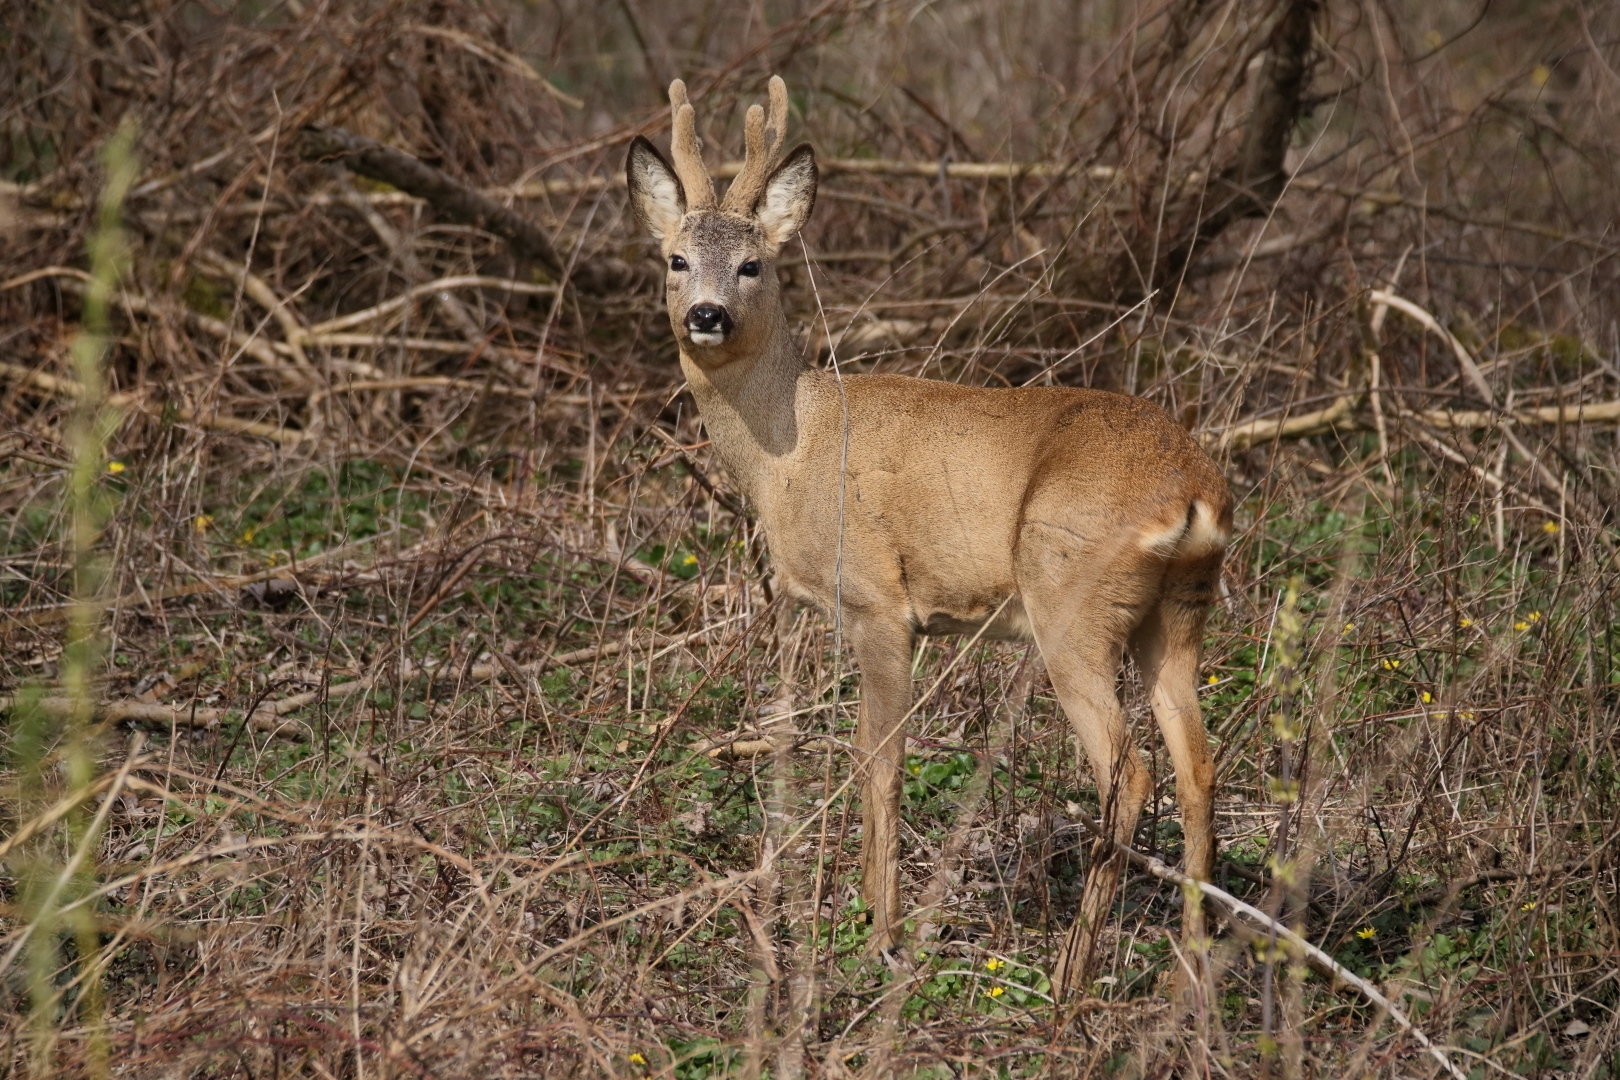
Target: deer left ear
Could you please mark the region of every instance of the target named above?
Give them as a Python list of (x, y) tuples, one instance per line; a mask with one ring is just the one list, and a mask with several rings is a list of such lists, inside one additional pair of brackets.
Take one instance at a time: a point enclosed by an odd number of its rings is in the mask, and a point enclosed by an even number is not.
[(675, 233), (687, 208), (687, 199), (680, 180), (663, 157), (647, 139), (638, 135), (631, 144), (626, 165), (626, 175), (631, 207), (644, 228), (657, 240), (662, 241)]
[(798, 232), (809, 218), (814, 206), (818, 177), (813, 148), (807, 142), (792, 150), (769, 176), (755, 208), (755, 215), (770, 242), (779, 248)]

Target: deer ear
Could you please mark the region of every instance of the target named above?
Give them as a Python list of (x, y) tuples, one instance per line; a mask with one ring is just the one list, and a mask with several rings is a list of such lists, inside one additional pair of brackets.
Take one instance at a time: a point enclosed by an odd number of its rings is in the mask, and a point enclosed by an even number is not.
[(814, 206), (818, 177), (813, 148), (807, 143), (797, 147), (779, 164), (766, 181), (760, 198), (755, 207), (755, 215), (771, 243), (779, 247), (800, 230), (810, 216)]
[(626, 164), (626, 175), (631, 207), (644, 228), (655, 238), (662, 241), (676, 233), (687, 206), (686, 195), (678, 177), (657, 149), (645, 137), (637, 136), (631, 144)]

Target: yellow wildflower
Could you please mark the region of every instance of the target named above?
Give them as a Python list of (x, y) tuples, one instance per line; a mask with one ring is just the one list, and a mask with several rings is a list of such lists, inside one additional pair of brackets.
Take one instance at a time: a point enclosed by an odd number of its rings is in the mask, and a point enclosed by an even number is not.
[(1556, 521), (1547, 520), (1542, 527), (1543, 532), (1549, 535), (1557, 534), (1560, 530), (1560, 526)]
[(1527, 618), (1529, 622), (1534, 623), (1540, 621), (1542, 614), (1539, 610), (1534, 610), (1528, 614)]
[(1005, 962), (999, 959), (991, 958), (985, 962), (985, 969), (991, 972), (995, 972), (1005, 967)]
[(1377, 930), (1371, 926), (1364, 926), (1356, 931), (1356, 936), (1363, 940), (1368, 940), (1376, 936)]
[(1218, 675), (1214, 674), (1210, 674), (1207, 679), (1208, 685), (1216, 685), (1220, 680)]
[(1401, 665), (1402, 661), (1398, 659), (1385, 659), (1382, 663), (1382, 667), (1386, 670), (1397, 670)]
[(1530, 627), (1530, 623), (1520, 619), (1513, 624), (1513, 628), (1518, 631), (1527, 631)]
[(628, 1059), (631, 1064), (639, 1066), (643, 1066), (647, 1063), (645, 1058), (640, 1052), (632, 1052)]
[(195, 516), (193, 524), (196, 530), (200, 533), (206, 532), (212, 525), (214, 520), (211, 515), (203, 514)]
[(1471, 721), (1475, 719), (1475, 713), (1471, 711), (1465, 711), (1457, 713), (1457, 717), (1465, 721)]
[(1431, 693), (1427, 691), (1423, 691), (1420, 696), (1422, 702), (1426, 704), (1431, 703), (1433, 699)]
[(1464, 617), (1459, 620), (1458, 624), (1459, 628), (1465, 629), (1471, 627), (1473, 624), (1473, 619), (1466, 617)]
[(993, 998), (998, 998), (1004, 994), (1004, 987), (997, 986), (991, 988), (988, 992), (989, 996)]
[(1533, 900), (1525, 903), (1520, 906), (1520, 912), (1529, 912), (1534, 910), (1537, 906), (1537, 902)]
[(1346, 622), (1343, 627), (1342, 632), (1345, 633), (1349, 633), (1355, 629), (1355, 624), (1352, 622)]
[(109, 461), (106, 466), (107, 472), (114, 475), (122, 473), (126, 468), (125, 464), (119, 461)]
[(243, 544), (251, 544), (256, 534), (256, 529), (252, 527), (248, 527), (242, 534), (240, 539)]

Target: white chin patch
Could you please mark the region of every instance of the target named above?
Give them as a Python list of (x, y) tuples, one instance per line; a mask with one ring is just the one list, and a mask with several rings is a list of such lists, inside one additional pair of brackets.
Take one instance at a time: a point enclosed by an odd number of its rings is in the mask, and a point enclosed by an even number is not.
[(721, 332), (710, 332), (690, 331), (690, 338), (693, 343), (702, 346), (714, 346), (723, 343), (725, 335)]

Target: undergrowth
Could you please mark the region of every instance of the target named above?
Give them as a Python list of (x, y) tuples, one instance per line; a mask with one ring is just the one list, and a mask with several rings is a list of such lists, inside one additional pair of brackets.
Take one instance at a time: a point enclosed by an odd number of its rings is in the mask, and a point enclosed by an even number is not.
[[(860, 680), (834, 620), (785, 607), (748, 508), (733, 495), (680, 383), (655, 274), (612, 186), (629, 136), (664, 122), (663, 84), (680, 72), (704, 95), (714, 155), (739, 144), (729, 113), (779, 69), (795, 92), (793, 122), (826, 158), (917, 163), (1054, 160), (1076, 169), (1000, 178), (828, 169), (814, 223), (785, 271), (787, 302), (814, 362), (995, 385), (1048, 381), (1145, 394), (1189, 424), (1231, 479), (1238, 521), (1208, 633), (1200, 694), (1217, 759), (1218, 886), (1273, 911), (1398, 1004), (1465, 1074), (1620, 1079), (1615, 431), (1616, 399), (1613, 77), (1620, 24), (1595, 9), (1323, 5), (1311, 91), (1275, 214), (1212, 236), (1168, 287), (1132, 291), (1117, 280), (1242, 139), (1246, 79), (1274, 15), (1179, 2), (1158, 15), (1114, 4), (766, 4), (745, 28), (709, 3), (522, 6), (458, 1), (418, 11), (406, 4), (25, 6), (3, 38), (15, 104), (1, 121), (0, 698), (6, 720), (0, 813), (0, 1019), (6, 1068), (19, 1074), (167, 1076), (1417, 1076), (1439, 1067), (1365, 999), (1219, 928), (1198, 1008), (1174, 1010), (1182, 893), (1128, 871), (1113, 909), (1098, 979), (1070, 1010), (1054, 1007), (1048, 975), (1086, 874), (1096, 793), (1032, 646), (922, 640), (902, 811), (908, 947), (873, 956), (858, 888), (859, 810), (848, 780)], [(307, 122), (348, 125), (499, 193), (586, 263), (620, 260), (641, 276), (603, 296), (513, 263), (499, 239), (289, 148)], [(103, 452), (70, 437), (79, 391), (65, 346), (88, 320), (82, 278), (105, 172), (97, 156), (127, 112), (140, 171), (119, 218), (130, 243), (104, 372), (119, 419)], [(1171, 771), (1134, 674), (1119, 687), (1156, 785), (1133, 846), (1174, 866), (1182, 853)], [(100, 606), (86, 709), (73, 712), (65, 621), (76, 596)], [(98, 590), (73, 539), (74, 506), (106, 506)], [(1375, 288), (1403, 296), (1437, 327), (1370, 298)], [(729, 752), (789, 732), (791, 750)]]

